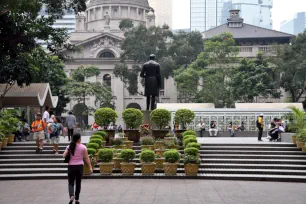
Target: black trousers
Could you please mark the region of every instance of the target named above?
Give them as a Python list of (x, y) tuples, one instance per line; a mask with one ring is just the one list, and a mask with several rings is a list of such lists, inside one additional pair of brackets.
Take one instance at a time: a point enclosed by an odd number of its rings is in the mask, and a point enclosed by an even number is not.
[(155, 108), (155, 103), (156, 97), (154, 96), (147, 96), (147, 110), (150, 110), (149, 107), (150, 109), (150, 103), (151, 105), (151, 111), (152, 110), (156, 109)]
[[(75, 200), (79, 200), (79, 197), (81, 189), (81, 182), (83, 171), (83, 165), (68, 165), (68, 182), (69, 198), (72, 198), (70, 197), (75, 196)], [(76, 184), (75, 193), (74, 190), (74, 184)]]
[(204, 135), (205, 129), (200, 129), (200, 137), (203, 137)]
[(261, 140), (262, 139), (263, 129), (264, 128), (258, 128), (258, 140)]
[(70, 141), (71, 140), (73, 135), (74, 129), (68, 129), (68, 140)]

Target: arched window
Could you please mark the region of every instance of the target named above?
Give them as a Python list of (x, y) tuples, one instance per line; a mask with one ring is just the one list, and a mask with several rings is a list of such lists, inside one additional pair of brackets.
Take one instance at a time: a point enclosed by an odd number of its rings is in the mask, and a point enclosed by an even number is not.
[(129, 104), (128, 104), (126, 108), (133, 108), (141, 110), (141, 106), (137, 103), (131, 103)]
[(111, 75), (109, 74), (105, 74), (103, 77), (103, 83), (109, 86), (111, 86)]
[(106, 51), (102, 52), (99, 56), (99, 58), (115, 58), (115, 55), (110, 51)]

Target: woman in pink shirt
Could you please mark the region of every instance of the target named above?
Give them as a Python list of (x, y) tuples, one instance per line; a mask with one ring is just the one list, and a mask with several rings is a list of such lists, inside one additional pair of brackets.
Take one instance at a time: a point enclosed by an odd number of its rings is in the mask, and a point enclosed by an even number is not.
[[(63, 155), (64, 159), (66, 157), (69, 152), (70, 156), (70, 159), (68, 165), (68, 170), (69, 192), (70, 200), (69, 204), (73, 204), (74, 198), (76, 204), (80, 204), (79, 200), (79, 196), (81, 188), (81, 182), (83, 171), (84, 159), (87, 164), (88, 164), (91, 173), (93, 172), (90, 160), (88, 154), (87, 149), (85, 145), (81, 144), (81, 136), (78, 132), (73, 135), (72, 141), (68, 147), (66, 149)], [(75, 195), (74, 193), (74, 182), (76, 182), (76, 184)]]

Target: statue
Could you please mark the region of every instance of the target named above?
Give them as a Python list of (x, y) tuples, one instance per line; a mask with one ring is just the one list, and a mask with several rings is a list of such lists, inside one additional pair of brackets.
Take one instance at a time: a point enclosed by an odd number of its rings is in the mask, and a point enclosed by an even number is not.
[(106, 14), (104, 16), (105, 22), (105, 26), (109, 26), (110, 24), (110, 19), (111, 21), (110, 16), (107, 11)]
[(153, 110), (155, 109), (155, 105), (156, 97), (159, 96), (159, 89), (161, 88), (161, 84), (160, 65), (156, 62), (155, 61), (155, 55), (151, 54), (153, 55), (150, 55), (150, 60), (143, 65), (142, 70), (140, 76), (143, 78), (145, 78), (145, 95), (147, 98), (147, 110), (149, 110), (151, 103), (151, 110)]

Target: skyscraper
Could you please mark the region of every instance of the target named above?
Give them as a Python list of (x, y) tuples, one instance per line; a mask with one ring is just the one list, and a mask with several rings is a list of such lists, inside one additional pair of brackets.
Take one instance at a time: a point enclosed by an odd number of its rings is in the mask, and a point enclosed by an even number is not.
[(169, 25), (171, 29), (172, 27), (172, 10), (173, 8), (172, 4), (172, 0), (149, 0), (149, 4), (155, 11), (156, 19), (155, 21), (157, 26), (162, 26), (165, 24)]
[(282, 22), (281, 21), (280, 29), (283, 33), (284, 32), (296, 35), (303, 32), (306, 28), (306, 12), (298, 12), (300, 13), (296, 13), (286, 20)]

